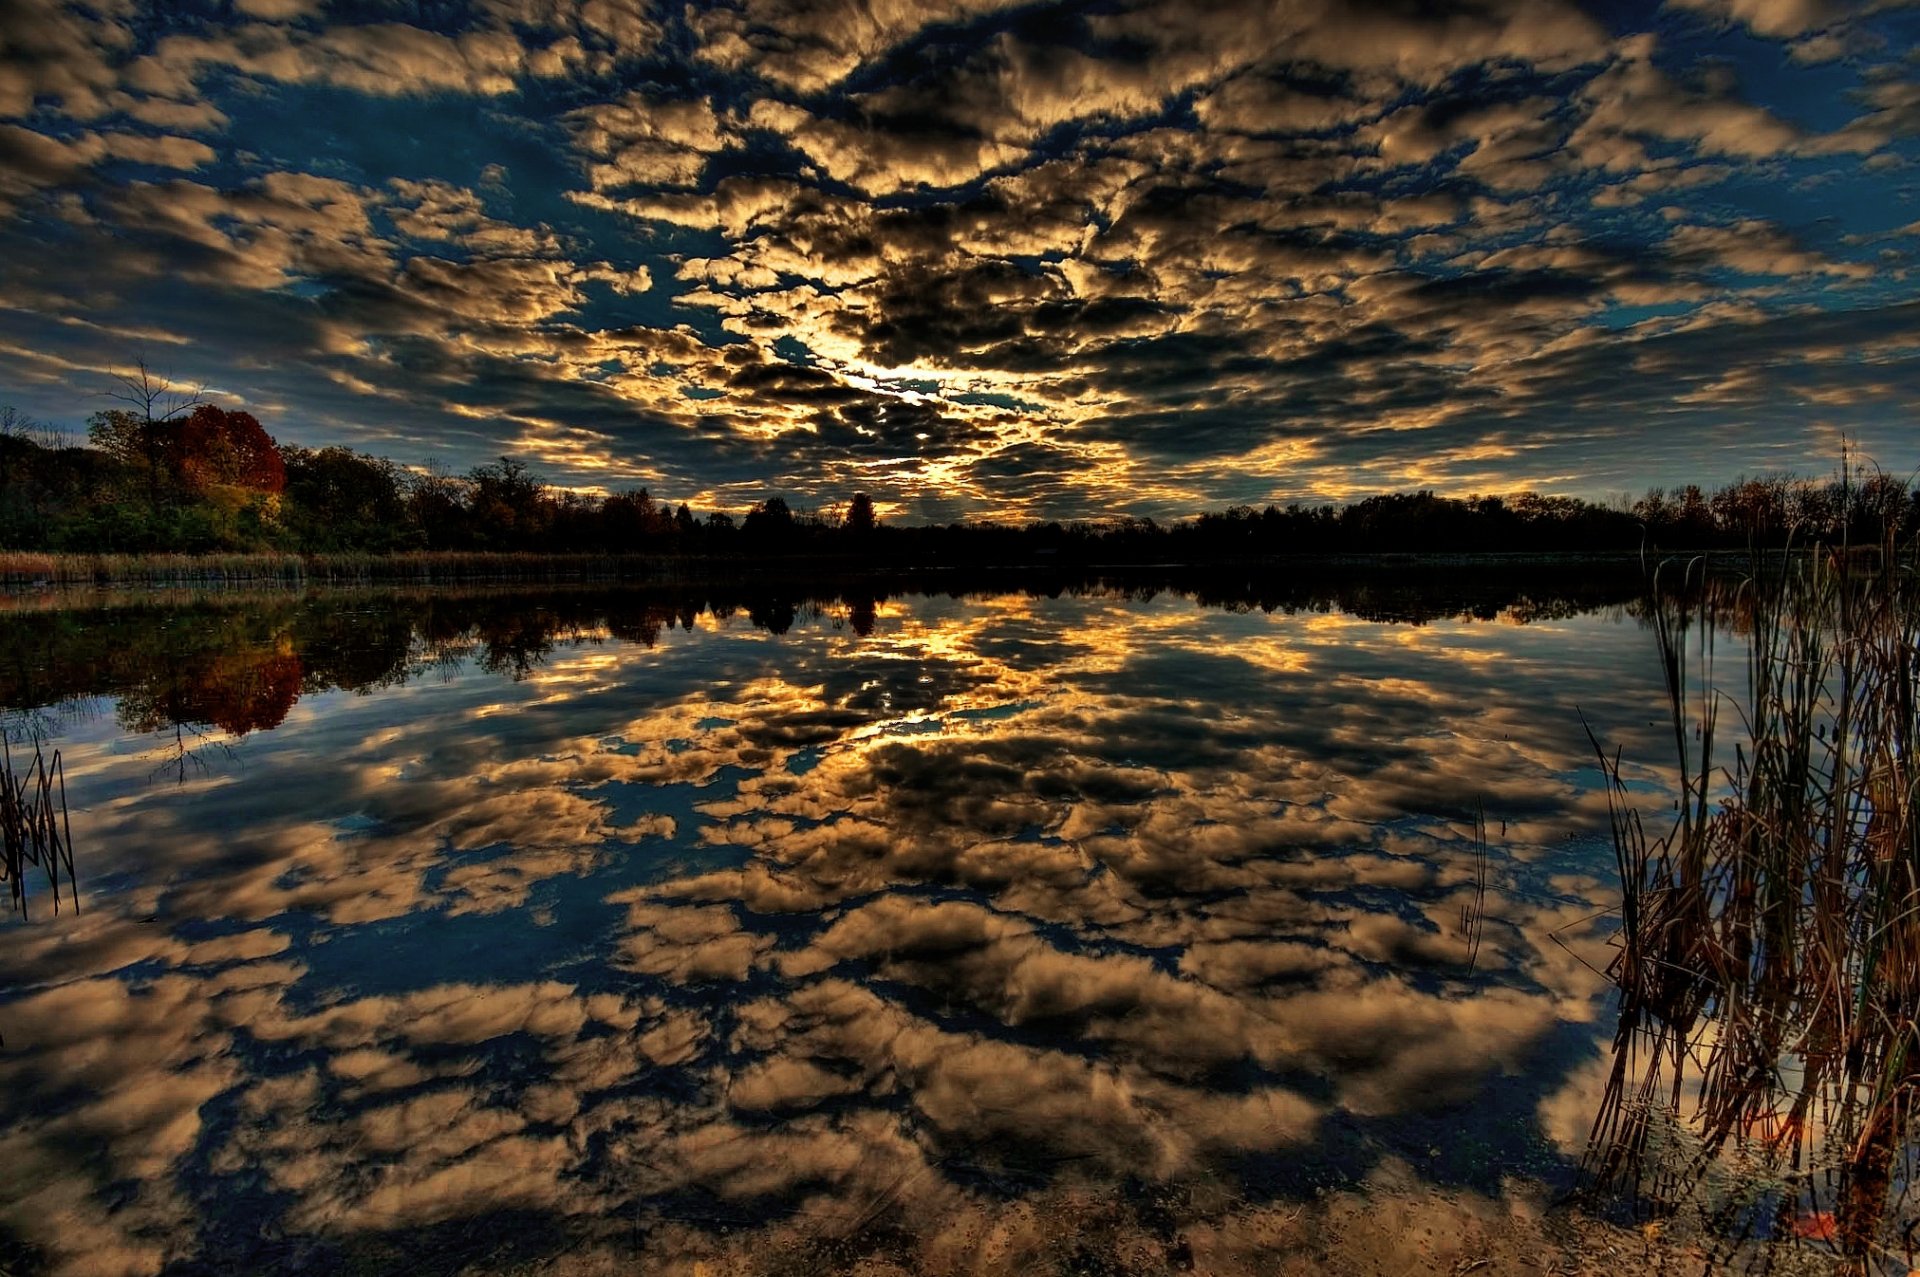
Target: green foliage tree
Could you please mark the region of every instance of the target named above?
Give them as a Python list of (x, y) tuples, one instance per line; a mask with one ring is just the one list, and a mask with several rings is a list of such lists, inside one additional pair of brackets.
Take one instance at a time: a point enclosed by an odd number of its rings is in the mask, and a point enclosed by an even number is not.
[(146, 426), (138, 414), (128, 409), (109, 409), (93, 414), (88, 420), (88, 436), (90, 445), (122, 466), (144, 473), (148, 462), (148, 450), (146, 444)]
[(282, 522), (296, 548), (331, 551), (354, 550), (381, 552), (408, 548), (418, 542), (418, 533), (409, 520), (400, 473), (391, 462), (336, 446), (315, 450), (293, 446), (281, 448), (286, 476)]
[(541, 548), (553, 517), (553, 505), (546, 484), (528, 470), (524, 463), (503, 454), (496, 462), (474, 468), (467, 476), (472, 489), (469, 502), (473, 533), (482, 545), (495, 548)]

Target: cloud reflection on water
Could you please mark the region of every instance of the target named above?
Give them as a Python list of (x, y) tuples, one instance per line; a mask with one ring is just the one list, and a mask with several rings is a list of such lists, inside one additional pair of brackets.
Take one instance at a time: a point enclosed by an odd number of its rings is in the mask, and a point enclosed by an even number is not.
[[(1545, 1163), (1552, 1146), (1534, 1115), (1591, 1050), (1604, 981), (1591, 970), (1606, 853), (1590, 837), (1604, 819), (1575, 705), (1617, 738), (1643, 730), (1661, 695), (1638, 628), (1606, 614), (1517, 626), (1450, 620), (1412, 629), (1335, 614), (1199, 610), (1182, 598), (1001, 596), (880, 602), (865, 636), (829, 607), (776, 638), (737, 616), (635, 641), (585, 622), (550, 640), (517, 626), (525, 661), (431, 654), (419, 628), (399, 646), (429, 676), (364, 681), (365, 696), (316, 687), (275, 727), (239, 740), (230, 761), (183, 786), (161, 784), (120, 729), (81, 722), (64, 742), (76, 791), (87, 911), (0, 936), (6, 1105), (0, 1220), (60, 1271), (146, 1273), (183, 1258), (254, 1268), (329, 1263), (371, 1238), (448, 1260), (459, 1244), (427, 1228), (512, 1215), (571, 1239), (667, 1235), (768, 1217), (936, 1220), (1042, 1185), (1058, 1174), (1220, 1178), (1255, 1196), (1300, 1189), (1303, 1173), (1348, 1174), (1449, 1131), (1491, 1161), (1442, 1159), (1433, 1174), (1467, 1179)], [(1498, 826), (1484, 946), (1471, 973), (1457, 916), (1477, 870), (1469, 829), (1476, 805)]]

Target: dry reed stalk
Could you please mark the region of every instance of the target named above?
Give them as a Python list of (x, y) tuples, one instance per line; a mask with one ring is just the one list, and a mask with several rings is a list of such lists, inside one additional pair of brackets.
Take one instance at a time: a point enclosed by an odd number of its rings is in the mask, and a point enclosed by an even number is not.
[(55, 554), (0, 551), (0, 587), (82, 587), (128, 585), (195, 586), (269, 582), (289, 584), (389, 581), (423, 583), (474, 581), (620, 580), (658, 578), (671, 566), (656, 555), (463, 551), (417, 551), (391, 554), (343, 552), (307, 555), (274, 553), (180, 554)]
[[(1621, 996), (1614, 1063), (1591, 1137), (1588, 1168), (1602, 1181), (1628, 1185), (1669, 1206), (1684, 1200), (1726, 1153), (1738, 1153), (1778, 1180), (1775, 1232), (1819, 1232), (1860, 1272), (1886, 1252), (1888, 1220), (1913, 1180), (1916, 1103), (1920, 1103), (1920, 821), (1916, 815), (1916, 678), (1920, 678), (1920, 581), (1890, 545), (1883, 556), (1819, 553), (1743, 581), (1730, 594), (1690, 579), (1681, 591), (1656, 586), (1652, 618), (1664, 665), (1681, 783), (1674, 825), (1652, 839), (1628, 799), (1617, 756), (1602, 751), (1624, 904), (1611, 974)], [(1723, 698), (1712, 670), (1714, 633), (1729, 626), (1748, 631), (1745, 696)], [(1679, 1164), (1657, 1158), (1653, 1143), (1663, 1117), (1679, 1122), (1695, 1144)], [(1716, 753), (1717, 712), (1724, 700), (1737, 707), (1740, 731), (1729, 763)]]
[(57, 749), (48, 759), (36, 742), (33, 760), (16, 776), (10, 744), (0, 735), (0, 878), (6, 882), (14, 910), (26, 918), (28, 870), (38, 868), (46, 873), (57, 913), (60, 906), (60, 879), (64, 872), (77, 911), (78, 905), (70, 823), (68, 819), (63, 761)]

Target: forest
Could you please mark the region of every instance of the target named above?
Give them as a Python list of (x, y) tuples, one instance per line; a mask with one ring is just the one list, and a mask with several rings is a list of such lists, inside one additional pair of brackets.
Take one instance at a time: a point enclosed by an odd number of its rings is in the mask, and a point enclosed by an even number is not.
[(1903, 478), (1842, 467), (1833, 478), (1745, 477), (1712, 489), (1693, 484), (1606, 503), (1526, 492), (1455, 497), (1424, 491), (1383, 494), (1348, 503), (1241, 506), (1169, 522), (1123, 516), (1084, 521), (974, 522), (913, 526), (881, 522), (866, 493), (811, 511), (771, 492), (744, 512), (697, 510), (638, 487), (602, 496), (548, 484), (521, 460), (507, 455), (458, 475), (424, 471), (337, 446), (314, 449), (277, 443), (252, 414), (204, 402), (159, 404), (149, 382), (147, 397), (93, 416), (83, 445), (0, 408), (0, 550), (62, 554), (394, 553), (433, 551), (764, 558), (820, 557), (919, 563), (1166, 563), (1297, 555), (1419, 553), (1688, 551), (1909, 537), (1920, 530), (1920, 497)]

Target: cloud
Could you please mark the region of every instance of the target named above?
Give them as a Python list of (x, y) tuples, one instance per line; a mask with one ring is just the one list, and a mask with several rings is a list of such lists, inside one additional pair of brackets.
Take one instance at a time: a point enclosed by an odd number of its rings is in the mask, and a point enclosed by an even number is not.
[(1738, 21), (1760, 35), (1778, 38), (1795, 37), (1830, 24), (1848, 12), (1844, 7), (1829, 0), (1674, 0), (1675, 4), (1713, 17), (1721, 21)]
[(587, 176), (594, 190), (636, 185), (654, 188), (694, 186), (712, 154), (741, 144), (740, 122), (720, 116), (706, 100), (651, 100), (635, 93), (619, 101), (581, 108), (575, 115), (576, 147), (596, 159)]
[(398, 22), (326, 27), (312, 33), (304, 28), (258, 23), (209, 36), (181, 34), (167, 36), (126, 71), (129, 81), (182, 95), (211, 68), (226, 68), (243, 75), (288, 84), (319, 83), (363, 93), (400, 96), (450, 90), (487, 95), (512, 93), (520, 76), (559, 77), (584, 69), (589, 56), (576, 39), (567, 36), (543, 46), (529, 47), (512, 31), (483, 29), (447, 34)]
[(26, 118), (41, 100), (57, 101), (65, 113), (77, 119), (95, 119), (107, 112), (116, 81), (112, 60), (132, 45), (132, 35), (125, 22), (133, 6), (118, 2), (91, 8), (39, 3), (34, 0), (11, 0), (0, 12), (0, 30), (7, 32), (0, 50), (0, 117)]
[[(23, 263), (0, 318), (0, 374), (36, 416), (58, 421), (122, 351), (104, 333), (147, 314), (190, 376), (278, 408), (271, 430), (294, 443), (348, 442), (463, 468), (512, 448), (574, 486), (640, 485), (735, 507), (777, 485), (803, 504), (827, 504), (858, 486), (904, 518), (1178, 515), (1242, 500), (1339, 499), (1372, 486), (1578, 491), (1698, 478), (1663, 434), (1620, 452), (1621, 424), (1597, 419), (1586, 359), (1632, 363), (1671, 326), (1894, 304), (1908, 263), (1877, 237), (1904, 221), (1896, 177), (1918, 125), (1905, 9), (1721, 0), (1601, 22), (1575, 4), (1234, 2), (1208, 9), (1143, 0), (1092, 10), (983, 3), (852, 5), (836, 0), (744, 0), (671, 13), (633, 0), (596, 0), (555, 10), (518, 0), (402, 12), (260, 0), (215, 17), (137, 19), (130, 7), (13, 0), (0, 57), (1, 248)], [(1689, 375), (1661, 405), (1721, 441), (1700, 462), (1741, 469), (1819, 461), (1790, 421), (1726, 418)], [(1901, 375), (1866, 374), (1851, 392), (1769, 356), (1728, 375), (1798, 404), (1804, 388), (1870, 434), (1881, 420), (1863, 405), (1911, 399)], [(1744, 32), (1790, 42), (1777, 67), (1736, 59)], [(1625, 454), (1659, 472), (1618, 475)]]
[(893, 2), (876, 5), (837, 0), (748, 0), (705, 8), (693, 16), (693, 28), (700, 41), (698, 57), (728, 70), (745, 70), (801, 93), (817, 92), (841, 80), (868, 59), (890, 49), (930, 25), (952, 23), (1008, 7), (1005, 0), (938, 0), (926, 4)]
[(1679, 257), (1693, 259), (1746, 274), (1794, 277), (1825, 275), (1857, 279), (1869, 278), (1873, 272), (1866, 263), (1836, 261), (1801, 247), (1781, 228), (1756, 219), (1725, 227), (1701, 226), (1676, 226), (1668, 240), (1669, 250)]
[(27, 196), (91, 181), (94, 167), (114, 160), (153, 169), (190, 171), (211, 163), (217, 156), (213, 150), (195, 139), (168, 135), (154, 136), (121, 132), (84, 132), (60, 138), (8, 124), (0, 124), (0, 202), (0, 214)]

